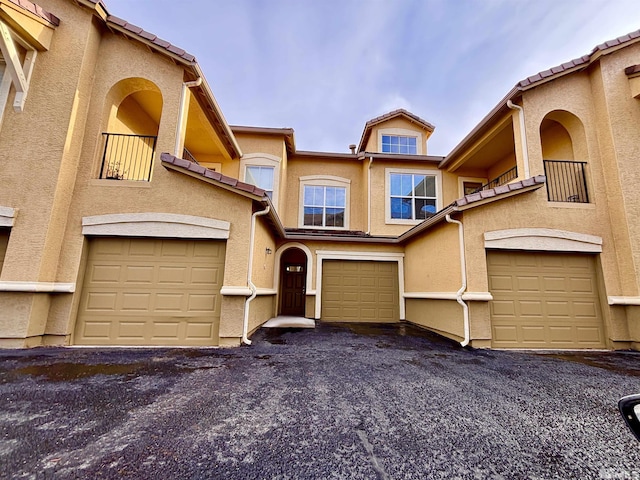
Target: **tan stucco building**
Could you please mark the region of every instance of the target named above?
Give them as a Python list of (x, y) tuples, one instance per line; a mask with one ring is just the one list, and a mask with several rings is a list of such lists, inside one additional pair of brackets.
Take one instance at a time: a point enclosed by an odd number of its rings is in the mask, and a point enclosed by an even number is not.
[(102, 2), (87, 0), (0, 0), (0, 152), (0, 348), (45, 345), (151, 345), (238, 346), (266, 321), (279, 315), (308, 317), (327, 322), (410, 322), (479, 348), (606, 349), (640, 349), (640, 180), (635, 163), (640, 151), (640, 31), (600, 45), (589, 54), (522, 81), (445, 157), (429, 155), (427, 147), (435, 126), (410, 112), (397, 110), (366, 122), (360, 142), (348, 153), (297, 151), (293, 129), (228, 125), (193, 55), (109, 13)]

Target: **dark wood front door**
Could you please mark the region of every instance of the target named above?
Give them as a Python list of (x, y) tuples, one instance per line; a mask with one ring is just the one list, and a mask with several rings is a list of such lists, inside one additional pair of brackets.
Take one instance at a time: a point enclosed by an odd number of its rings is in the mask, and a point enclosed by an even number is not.
[(281, 315), (300, 316), (304, 316), (305, 312), (306, 271), (305, 266), (297, 264), (285, 264), (282, 273), (281, 304)]

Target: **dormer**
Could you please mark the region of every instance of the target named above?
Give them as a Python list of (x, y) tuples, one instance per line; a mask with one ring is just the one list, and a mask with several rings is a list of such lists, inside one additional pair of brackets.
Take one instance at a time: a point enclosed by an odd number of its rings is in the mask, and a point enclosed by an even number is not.
[(364, 152), (398, 154), (403, 155), (427, 155), (427, 141), (433, 132), (435, 127), (425, 120), (403, 109), (398, 109), (368, 121), (365, 126), (358, 148), (358, 153)]

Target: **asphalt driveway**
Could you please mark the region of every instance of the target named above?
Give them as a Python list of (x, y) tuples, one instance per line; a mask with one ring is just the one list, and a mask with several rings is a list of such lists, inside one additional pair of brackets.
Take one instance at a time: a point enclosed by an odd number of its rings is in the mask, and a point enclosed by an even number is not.
[(251, 348), (195, 350), (179, 349), (128, 350), (42, 348), (18, 351), (0, 351), (0, 478), (221, 478), (246, 479), (350, 478), (578, 479), (593, 478), (640, 479), (640, 445), (626, 428), (615, 406), (619, 397), (640, 391), (640, 354), (631, 352), (552, 355), (462, 349), (458, 345), (411, 327), (324, 327), (313, 330), (259, 331)]

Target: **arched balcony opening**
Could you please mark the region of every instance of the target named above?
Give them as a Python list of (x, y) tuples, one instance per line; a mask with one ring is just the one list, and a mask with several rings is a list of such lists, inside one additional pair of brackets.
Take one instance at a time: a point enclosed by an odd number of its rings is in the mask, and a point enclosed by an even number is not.
[(102, 136), (101, 162), (99, 175), (100, 179), (140, 181), (150, 181), (163, 102), (159, 88), (150, 81), (139, 78), (130, 78), (118, 82), (111, 90), (107, 98), (104, 123), (107, 127)]
[(588, 157), (583, 123), (574, 115), (565, 111), (554, 111), (546, 115), (540, 126), (540, 135), (545, 174), (547, 178), (547, 186), (548, 200), (554, 202), (590, 203), (587, 185), (587, 161)]

